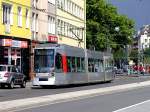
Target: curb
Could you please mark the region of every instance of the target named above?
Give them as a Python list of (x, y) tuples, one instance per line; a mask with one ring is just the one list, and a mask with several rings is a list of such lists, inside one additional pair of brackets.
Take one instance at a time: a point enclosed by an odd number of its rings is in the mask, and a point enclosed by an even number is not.
[(52, 104), (60, 102), (65, 102), (70, 100), (68, 99), (74, 100), (83, 98), (87, 97), (91, 97), (95, 95), (109, 94), (111, 93), (124, 91), (147, 86), (150, 86), (150, 81), (144, 81), (146, 82), (135, 83), (122, 85), (109, 87), (101, 88), (97, 89), (85, 90), (73, 92), (63, 93), (61, 94), (49, 95), (38, 97), (22, 99), (9, 101), (0, 102), (0, 107), (4, 107), (2, 108), (0, 108), (0, 112), (12, 112), (17, 110), (21, 110), (33, 107), (39, 107), (39, 105), (48, 104)]

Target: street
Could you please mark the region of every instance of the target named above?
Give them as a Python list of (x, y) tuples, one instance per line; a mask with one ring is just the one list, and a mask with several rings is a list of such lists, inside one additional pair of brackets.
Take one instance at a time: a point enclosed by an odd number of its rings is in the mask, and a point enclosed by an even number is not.
[(122, 0), (118, 1), (108, 0), (0, 0), (0, 20), (1, 18), (0, 27), (0, 112), (150, 112), (150, 19), (147, 12), (149, 8), (150, 0), (132, 0), (128, 2)]
[(5, 88), (4, 89), (0, 89), (0, 102), (2, 101), (6, 101), (19, 99), (26, 98), (38, 97), (39, 96), (50, 95), (54, 94), (70, 92), (82, 90), (88, 90), (97, 88), (108, 87), (112, 86), (125, 84), (139, 82), (139, 81), (143, 82), (141, 81), (146, 81), (150, 80), (150, 77), (148, 76), (141, 76), (140, 78), (138, 77), (130, 77), (120, 76), (116, 78), (113, 82), (109, 83), (96, 84), (90, 85), (71, 86), (57, 87), (56, 88), (54, 87), (45, 89), (38, 87), (31, 88), (31, 84), (30, 84), (24, 89), (17, 87), (13, 89), (9, 89)]
[[(89, 98), (77, 100), (75, 100), (67, 102), (62, 102), (54, 104), (50, 104), (45, 106), (40, 106), (36, 108), (26, 109), (25, 110), (17, 111), (18, 112), (112, 112), (122, 108), (126, 107), (142, 102), (150, 99), (150, 87), (146, 87), (144, 88), (136, 89), (123, 92), (115, 93), (111, 94), (101, 95)], [(142, 108), (142, 110), (136, 109), (133, 111), (118, 111), (121, 112), (148, 112), (150, 111), (145, 109), (149, 109), (149, 105), (148, 105), (144, 107), (146, 108)]]

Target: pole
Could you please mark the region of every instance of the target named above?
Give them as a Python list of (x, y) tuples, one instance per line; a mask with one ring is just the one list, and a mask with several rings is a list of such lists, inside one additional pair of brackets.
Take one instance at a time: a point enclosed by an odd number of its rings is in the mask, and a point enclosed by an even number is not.
[[(84, 38), (83, 42), (84, 46), (85, 58), (85, 66), (88, 66), (87, 54), (86, 45), (86, 0), (84, 0), (84, 31), (83, 29), (84, 33), (83, 39)], [(85, 72), (88, 73), (88, 72), (88, 68), (85, 68)], [(88, 83), (89, 81), (89, 74), (88, 74), (87, 79)]]
[(138, 41), (138, 68), (137, 66), (138, 70), (139, 82), (140, 84), (140, 73), (139, 69), (140, 63), (140, 38)]
[(57, 35), (58, 37), (58, 30), (57, 32), (58, 28), (57, 17), (57, 4), (58, 2), (59, 1), (55, 0), (55, 34), (58, 39)]

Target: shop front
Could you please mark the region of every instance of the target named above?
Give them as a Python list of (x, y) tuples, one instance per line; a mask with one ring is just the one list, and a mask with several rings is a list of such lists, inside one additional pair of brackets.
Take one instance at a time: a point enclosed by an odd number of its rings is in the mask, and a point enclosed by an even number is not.
[(29, 74), (29, 58), (30, 60), (29, 55), (29, 50), (28, 45), (29, 47), (29, 41), (27, 40), (20, 40), (9, 38), (3, 38), (5, 39), (0, 39), (0, 64), (13, 65), (17, 66), (20, 70), (23, 73), (28, 76)]

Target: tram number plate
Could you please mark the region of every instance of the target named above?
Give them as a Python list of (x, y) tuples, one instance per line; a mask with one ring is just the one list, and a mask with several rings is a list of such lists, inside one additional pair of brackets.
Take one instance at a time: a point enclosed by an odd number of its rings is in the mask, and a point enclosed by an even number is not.
[(48, 81), (48, 78), (39, 78), (39, 81)]

